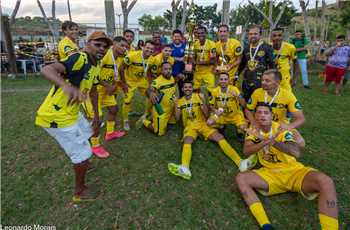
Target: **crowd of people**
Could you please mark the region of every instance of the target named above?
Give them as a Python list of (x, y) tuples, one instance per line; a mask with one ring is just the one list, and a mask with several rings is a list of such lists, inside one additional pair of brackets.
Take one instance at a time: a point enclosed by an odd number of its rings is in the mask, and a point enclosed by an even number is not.
[[(229, 37), (229, 25), (219, 25), (216, 43), (207, 38), (207, 28), (201, 25), (196, 26), (194, 30), (194, 40), (188, 43), (181, 30), (172, 31), (172, 43), (166, 44), (161, 43), (161, 33), (153, 31), (152, 38), (134, 48), (134, 31), (125, 30), (123, 36), (118, 36), (111, 40), (103, 31), (96, 31), (91, 34), (84, 49), (80, 50), (76, 44), (79, 33), (79, 26), (73, 22), (64, 22), (61, 28), (66, 36), (59, 44), (59, 61), (43, 68), (42, 75), (53, 83), (49, 93), (37, 112), (36, 124), (44, 128), (59, 144), (71, 160), (75, 173), (75, 188), (73, 202), (92, 201), (97, 195), (85, 185), (85, 173), (92, 168), (89, 159), (93, 154), (99, 158), (106, 158), (111, 154), (102, 146), (100, 133), (102, 120), (106, 127), (105, 141), (109, 141), (122, 137), (132, 128), (144, 128), (156, 135), (162, 136), (166, 133), (168, 124), (174, 124), (181, 119), (183, 128), (183, 143), (180, 163), (168, 163), (169, 173), (189, 181), (192, 176), (190, 165), (192, 154), (192, 143), (200, 136), (217, 143), (224, 154), (228, 156), (238, 168), (239, 172), (236, 177), (236, 182), (248, 207), (262, 229), (273, 229), (264, 209), (256, 193), (271, 195), (283, 193), (288, 191), (297, 192), (310, 200), (318, 197), (319, 218), (322, 229), (338, 229), (338, 210), (335, 186), (331, 178), (318, 170), (308, 167), (297, 161), (305, 146), (305, 141), (298, 129), (304, 124), (305, 120), (301, 104), (293, 93), (293, 84), (296, 78), (291, 71), (299, 62), (304, 88), (310, 89), (305, 61), (306, 45), (299, 30), (291, 43), (283, 40), (283, 31), (280, 27), (273, 30), (271, 36), (271, 44), (263, 41), (261, 28), (255, 24), (248, 29), (248, 45), (243, 48), (239, 41)], [(337, 46), (325, 51), (330, 58), (326, 68), (325, 91), (331, 80), (336, 82), (337, 94), (342, 93), (339, 85), (349, 65), (350, 55), (350, 47), (345, 45), (345, 37), (341, 35), (337, 37)], [(225, 125), (234, 125), (237, 129), (237, 139), (243, 142), (243, 157), (227, 141), (222, 131)], [(130, 114), (134, 113), (132, 105), (137, 90), (144, 99), (144, 112), (135, 124), (130, 124), (129, 119)], [(122, 112), (123, 130), (116, 130), (116, 119), (118, 112), (117, 99), (120, 95), (123, 99)], [(255, 167), (258, 161), (262, 167)], [(106, 115), (102, 115), (105, 107)]]

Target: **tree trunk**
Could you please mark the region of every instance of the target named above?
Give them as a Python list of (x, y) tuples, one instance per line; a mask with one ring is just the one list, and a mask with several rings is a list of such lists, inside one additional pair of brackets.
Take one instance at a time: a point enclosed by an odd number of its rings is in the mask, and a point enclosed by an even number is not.
[(187, 0), (183, 0), (183, 5), (182, 18), (180, 26), (180, 29), (184, 34), (186, 30), (186, 22), (187, 12), (187, 8), (189, 4), (188, 5)]
[(136, 4), (137, 0), (132, 0), (132, 1), (128, 7), (128, 0), (120, 0), (123, 16), (123, 30), (126, 30), (128, 27), (128, 16), (131, 10), (134, 6)]
[(229, 19), (230, 5), (230, 1), (228, 0), (223, 0), (222, 13), (221, 23), (224, 24), (228, 25), (229, 23)]
[(322, 0), (322, 6), (321, 23), (320, 40), (324, 42), (325, 41), (325, 37), (326, 21), (326, 4), (325, 0)]
[(69, 21), (72, 21), (71, 10), (70, 6), (70, 2), (71, 1), (67, 0), (67, 5), (69, 17)]
[(51, 22), (48, 20), (45, 12), (40, 1), (41, 0), (37, 0), (37, 3), (42, 14), (45, 21), (48, 25), (49, 28), (51, 32), (53, 37), (53, 41), (54, 43), (58, 41), (58, 36), (57, 38), (56, 33), (53, 27)]
[(310, 32), (308, 20), (307, 11), (306, 9), (309, 3), (309, 2), (308, 0), (306, 4), (304, 0), (299, 0), (300, 6), (302, 10), (302, 12), (304, 23), (305, 36), (309, 41), (310, 39)]
[(315, 13), (315, 18), (314, 33), (314, 37), (316, 41), (317, 39), (318, 35), (317, 37), (318, 22), (318, 6), (319, 0), (316, 0)]
[(11, 15), (10, 21), (10, 25), (13, 25), (15, 22), (15, 18), (17, 14), (18, 10), (20, 6), (21, 0), (17, 0), (16, 3), (15, 7)]
[(114, 7), (113, 0), (105, 0), (104, 2), (105, 8), (106, 28), (107, 26), (107, 35), (112, 38), (115, 36), (115, 18)]
[(172, 8), (172, 30), (175, 30), (177, 26), (176, 18), (177, 14), (178, 7), (181, 1), (182, 0), (177, 0), (175, 3), (175, 0), (173, 0), (171, 4)]
[(1, 19), (2, 17), (1, 24), (2, 32), (4, 36), (4, 40), (5, 42), (9, 65), (10, 69), (10, 73), (15, 74), (17, 73), (16, 58), (13, 44), (12, 37), (11, 33), (9, 20), (7, 16), (2, 16), (2, 13), (1, 15)]

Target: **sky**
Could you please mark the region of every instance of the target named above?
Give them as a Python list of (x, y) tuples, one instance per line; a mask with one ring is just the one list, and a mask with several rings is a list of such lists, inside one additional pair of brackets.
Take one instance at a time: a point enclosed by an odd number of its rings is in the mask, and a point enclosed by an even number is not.
[[(70, 0), (71, 9), (73, 21), (80, 23), (105, 23), (104, 0)], [(137, 24), (138, 20), (136, 20), (144, 14), (161, 15), (168, 9), (170, 9), (171, 0), (138, 0), (131, 12), (129, 16), (129, 24)], [(42, 16), (37, 4), (37, 0), (22, 0), (20, 8), (16, 17), (31, 16)], [(63, 21), (68, 19), (68, 14), (66, 0), (56, 0), (56, 16)], [(1, 0), (2, 12), (10, 15), (15, 6), (16, 0)], [(201, 5), (211, 5), (218, 2), (218, 9), (221, 9), (222, 5), (222, 0), (194, 0), (194, 3)], [(43, 6), (48, 17), (51, 16), (51, 0), (40, 0)], [(230, 5), (231, 9), (237, 7), (241, 2), (246, 3), (249, 1), (245, 0), (231, 0)], [(120, 0), (114, 0), (114, 6), (116, 14), (121, 14)], [(299, 0), (292, 0), (295, 7), (299, 9)], [(314, 7), (315, 3), (315, 0), (310, 0), (310, 7)], [(337, 0), (326, 0), (327, 3), (333, 3)], [(259, 0), (252, 0), (252, 2), (259, 2)], [(118, 18), (116, 15), (116, 23), (118, 23)], [(121, 18), (121, 24), (122, 22), (122, 16)]]

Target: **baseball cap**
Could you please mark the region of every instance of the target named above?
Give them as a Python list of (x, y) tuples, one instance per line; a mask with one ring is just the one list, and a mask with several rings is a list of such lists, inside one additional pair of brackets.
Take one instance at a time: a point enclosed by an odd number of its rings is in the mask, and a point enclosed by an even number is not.
[(95, 40), (104, 40), (110, 47), (113, 43), (112, 40), (104, 33), (106, 32), (100, 31), (95, 31), (88, 37), (88, 41)]

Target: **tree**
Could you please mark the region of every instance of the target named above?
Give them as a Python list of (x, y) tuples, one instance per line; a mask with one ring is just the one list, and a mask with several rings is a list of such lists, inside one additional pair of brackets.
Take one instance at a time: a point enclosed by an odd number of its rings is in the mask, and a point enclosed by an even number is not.
[(177, 17), (177, 12), (179, 5), (181, 1), (182, 0), (172, 0), (171, 6), (172, 8), (172, 30), (175, 30), (177, 27), (177, 20), (176, 15)]
[(126, 30), (128, 27), (128, 16), (131, 10), (134, 6), (136, 4), (137, 0), (132, 0), (132, 1), (129, 5), (128, 2), (130, 1), (126, 0), (120, 0), (123, 16), (123, 30)]
[[(48, 20), (48, 19), (44, 10), (40, 1), (41, 0), (37, 0), (37, 3), (42, 14), (45, 21), (48, 25), (49, 28), (51, 32), (53, 37), (53, 41), (56, 42), (58, 41), (58, 30), (55, 30), (55, 27), (52, 22), (53, 21), (54, 23), (56, 18), (53, 17), (52, 19), (54, 19), (52, 21)], [(55, 5), (54, 3), (55, 1), (53, 0), (52, 5), (52, 11), (54, 12)], [(55, 16), (55, 12), (54, 15), (52, 16)]]
[(164, 30), (164, 29), (168, 28), (168, 24), (166, 20), (161, 16), (158, 16), (152, 17), (152, 15), (145, 14), (138, 19), (139, 23), (143, 28), (144, 30), (148, 32)]
[(320, 39), (321, 41), (325, 41), (326, 37), (325, 39), (326, 29), (326, 5), (325, 0), (322, 0), (322, 9), (321, 13), (322, 11), (321, 18), (321, 24)]
[(15, 22), (15, 18), (17, 14), (18, 10), (20, 6), (21, 0), (17, 0), (16, 3), (15, 7), (11, 15), (10, 21), (10, 25), (13, 25)]
[(302, 12), (304, 24), (305, 37), (310, 40), (310, 30), (308, 21), (307, 8), (309, 4), (309, 0), (306, 1), (308, 2), (306, 2), (303, 0), (299, 0), (300, 6), (302, 10)]
[(179, 29), (184, 32), (185, 32), (186, 28), (186, 22), (188, 9), (187, 9), (189, 6), (189, 2), (188, 4), (187, 0), (183, 0), (182, 13), (181, 23)]
[(287, 1), (283, 1), (281, 5), (279, 5), (279, 12), (277, 16), (274, 20), (273, 17), (273, 8), (274, 2), (271, 0), (269, 0), (269, 8), (268, 15), (262, 10), (254, 4), (249, 0), (247, 1), (265, 18), (269, 24), (269, 34), (271, 34), (272, 30), (276, 27), (282, 16), (285, 10), (287, 5)]

